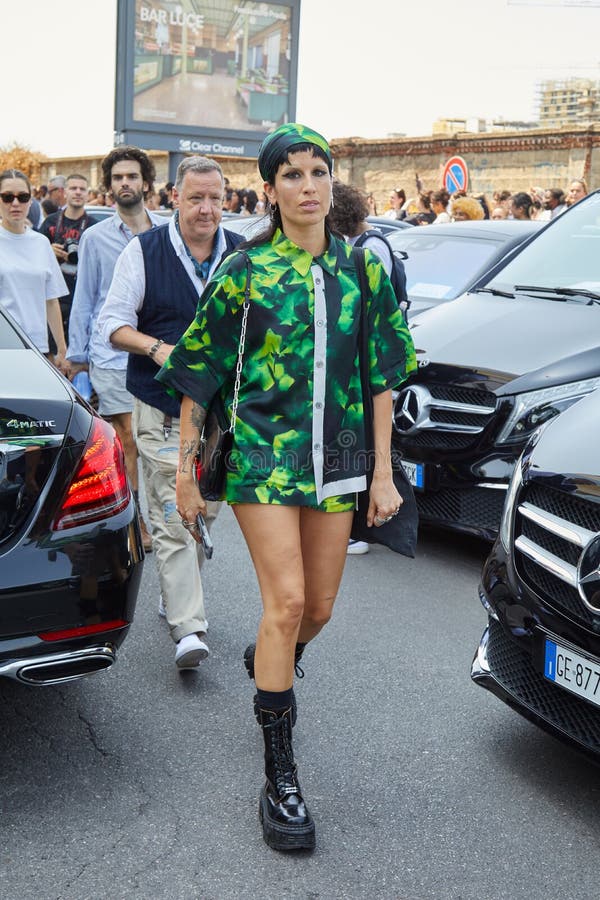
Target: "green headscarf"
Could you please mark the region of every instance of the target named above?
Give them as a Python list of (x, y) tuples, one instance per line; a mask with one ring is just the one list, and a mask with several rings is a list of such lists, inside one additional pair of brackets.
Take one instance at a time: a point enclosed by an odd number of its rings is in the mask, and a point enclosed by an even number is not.
[(329, 145), (323, 136), (317, 132), (299, 123), (286, 123), (267, 136), (261, 144), (258, 157), (258, 165), (261, 176), (265, 182), (272, 182), (276, 169), (283, 157), (284, 159), (293, 147), (300, 144), (313, 144), (325, 154), (330, 174), (332, 173), (333, 163)]

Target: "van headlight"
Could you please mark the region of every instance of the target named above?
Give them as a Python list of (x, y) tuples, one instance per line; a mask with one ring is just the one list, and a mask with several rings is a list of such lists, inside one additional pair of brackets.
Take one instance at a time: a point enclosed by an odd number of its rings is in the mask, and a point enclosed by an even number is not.
[(497, 444), (521, 444), (530, 437), (533, 432), (548, 421), (556, 416), (587, 394), (600, 387), (600, 378), (593, 378), (515, 395), (513, 409), (502, 429), (497, 440)]
[(508, 555), (511, 548), (512, 524), (513, 520), (515, 503), (522, 485), (522, 456), (517, 461), (508, 488), (502, 514), (499, 531), (499, 537), (503, 547)]

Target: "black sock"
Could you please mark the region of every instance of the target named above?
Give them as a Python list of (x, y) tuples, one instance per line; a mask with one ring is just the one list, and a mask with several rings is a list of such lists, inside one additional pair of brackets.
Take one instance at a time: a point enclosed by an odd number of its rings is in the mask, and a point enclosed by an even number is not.
[(261, 709), (270, 710), (276, 712), (281, 712), (290, 708), (292, 704), (292, 688), (279, 692), (265, 691), (257, 688), (258, 705)]

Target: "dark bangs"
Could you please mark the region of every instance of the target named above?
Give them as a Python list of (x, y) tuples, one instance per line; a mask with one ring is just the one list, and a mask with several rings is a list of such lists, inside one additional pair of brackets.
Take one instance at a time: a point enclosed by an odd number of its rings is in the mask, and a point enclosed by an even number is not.
[(331, 173), (330, 161), (324, 151), (315, 144), (308, 142), (296, 144), (288, 150), (282, 153), (281, 156), (276, 158), (273, 180), (280, 166), (285, 163), (294, 164), (289, 160), (290, 155), (302, 152), (311, 152), (313, 156), (318, 158), (325, 162), (329, 172)]

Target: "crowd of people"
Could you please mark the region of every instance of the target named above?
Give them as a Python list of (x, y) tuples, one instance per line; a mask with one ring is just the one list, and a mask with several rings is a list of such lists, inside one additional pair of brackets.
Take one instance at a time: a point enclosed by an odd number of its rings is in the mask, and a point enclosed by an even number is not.
[[(381, 214), (385, 217), (404, 221), (412, 225), (420, 226), (458, 221), (487, 219), (498, 220), (510, 218), (525, 220), (549, 221), (587, 195), (588, 189), (584, 179), (573, 179), (566, 190), (556, 187), (547, 188), (533, 187), (528, 191), (512, 192), (508, 190), (493, 191), (491, 200), (483, 193), (468, 195), (464, 192), (456, 192), (451, 195), (444, 189), (426, 191), (422, 189), (415, 196), (408, 198), (404, 189), (398, 188), (391, 191), (384, 209)], [(370, 215), (378, 215), (376, 202), (371, 192), (367, 197)]]
[[(588, 194), (587, 184), (583, 178), (572, 180), (566, 189), (533, 187), (526, 191), (497, 190), (489, 197), (482, 193), (467, 194), (463, 192), (448, 193), (445, 189), (425, 190), (420, 179), (417, 193), (409, 197), (403, 188), (392, 189), (380, 213), (373, 192), (365, 193), (368, 215), (399, 219), (413, 225), (441, 224), (456, 221), (486, 219), (499, 220), (509, 218), (548, 221)], [(33, 227), (39, 230), (45, 218), (56, 214), (66, 203), (66, 176), (57, 175), (46, 184), (31, 187), (32, 199), (28, 218)], [(225, 176), (225, 191), (222, 206), (223, 212), (247, 216), (264, 214), (268, 209), (268, 201), (265, 192), (259, 193), (252, 188), (233, 187)], [(174, 209), (172, 180), (160, 187), (153, 186), (145, 192), (145, 207), (150, 211)], [(113, 192), (102, 184), (93, 188), (87, 185), (86, 206), (115, 207)]]
[[(57, 174), (48, 183), (37, 186), (31, 185), (31, 204), (28, 217), (30, 225), (38, 230), (45, 218), (58, 212), (66, 203), (66, 194), (67, 176)], [(266, 194), (259, 195), (253, 188), (237, 188), (230, 185), (229, 180), (225, 177), (225, 192), (222, 205), (223, 211), (244, 215), (263, 214), (267, 208)], [(168, 180), (162, 187), (151, 186), (145, 193), (145, 207), (152, 211), (174, 209), (173, 194), (174, 183)], [(116, 203), (113, 193), (102, 184), (95, 187), (88, 186), (86, 177), (86, 206), (115, 207)]]
[[(29, 224), (38, 231), (44, 220), (49, 217), (56, 214), (65, 207), (67, 196), (67, 176), (57, 175), (50, 179), (48, 183), (37, 186), (30, 184), (31, 198), (28, 214)], [(93, 188), (89, 186), (87, 176), (78, 176), (85, 180), (85, 204), (89, 206), (114, 206), (114, 200), (110, 192), (101, 187)]]

